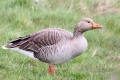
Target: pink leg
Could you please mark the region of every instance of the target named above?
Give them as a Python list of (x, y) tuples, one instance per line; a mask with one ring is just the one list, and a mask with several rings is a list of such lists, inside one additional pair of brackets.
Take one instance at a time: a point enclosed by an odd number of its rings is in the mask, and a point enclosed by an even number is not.
[(49, 70), (48, 74), (50, 75), (54, 75), (55, 73), (55, 67), (50, 65), (49, 66)]

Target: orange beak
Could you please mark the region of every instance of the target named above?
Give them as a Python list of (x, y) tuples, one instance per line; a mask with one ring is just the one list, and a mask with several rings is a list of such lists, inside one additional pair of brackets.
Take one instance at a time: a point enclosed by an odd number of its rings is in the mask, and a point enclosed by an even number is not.
[(93, 29), (101, 29), (103, 27), (95, 23), (93, 23)]

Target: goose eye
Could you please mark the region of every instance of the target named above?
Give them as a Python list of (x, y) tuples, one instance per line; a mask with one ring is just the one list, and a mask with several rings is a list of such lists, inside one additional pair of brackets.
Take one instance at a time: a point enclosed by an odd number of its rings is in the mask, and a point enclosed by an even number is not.
[(87, 23), (90, 23), (90, 21), (87, 21)]

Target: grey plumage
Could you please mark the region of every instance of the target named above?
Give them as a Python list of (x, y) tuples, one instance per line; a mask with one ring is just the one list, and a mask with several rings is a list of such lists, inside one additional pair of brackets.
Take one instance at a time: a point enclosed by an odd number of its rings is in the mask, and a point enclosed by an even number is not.
[(13, 48), (17, 47), (23, 50), (30, 51), (34, 53), (34, 57), (38, 58), (40, 60), (45, 62), (49, 62), (49, 60), (47, 60), (48, 53), (49, 54), (53, 55), (52, 54), (54, 50), (55, 51), (57, 47), (55, 45), (59, 43), (60, 41), (68, 39), (72, 39), (73, 36), (71, 32), (66, 31), (62, 29), (53, 28), (47, 29), (31, 34), (23, 37), (20, 37), (17, 39), (9, 42), (12, 43), (12, 44), (6, 46), (6, 48)]
[[(4, 47), (7, 48), (18, 51), (27, 53), (28, 56), (32, 58), (36, 58), (42, 61), (53, 65), (56, 64), (61, 64), (75, 57), (80, 55), (82, 53), (86, 51), (87, 47), (87, 42), (84, 36), (83, 37), (83, 32), (94, 29), (92, 28), (94, 22), (90, 19), (88, 18), (84, 18), (86, 19), (83, 19), (75, 26), (74, 33), (72, 33), (63, 29), (53, 28), (45, 29), (35, 33), (22, 37), (17, 38), (17, 39), (9, 42), (12, 43)], [(33, 56), (31, 55), (32, 53), (33, 55)]]

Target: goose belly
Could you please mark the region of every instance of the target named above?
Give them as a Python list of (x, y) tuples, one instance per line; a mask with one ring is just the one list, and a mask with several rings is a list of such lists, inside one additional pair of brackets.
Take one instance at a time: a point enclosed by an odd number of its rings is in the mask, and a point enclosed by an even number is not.
[(68, 42), (64, 45), (60, 44), (59, 46), (58, 44), (54, 53), (51, 53), (54, 55), (49, 55), (48, 59), (50, 60), (50, 64), (62, 64), (70, 60), (71, 58), (72, 60), (72, 55), (73, 51), (71, 43)]
[(70, 60), (71, 59), (76, 57), (85, 52), (87, 48), (88, 44), (87, 45), (87, 40), (83, 37), (79, 39), (74, 42), (70, 42), (72, 41), (68, 42), (70, 41), (67, 42), (63, 44), (65, 45), (60, 46), (60, 44), (58, 48), (57, 46), (57, 50), (55, 54), (52, 59), (53, 61), (52, 60), (53, 64), (61, 64)]

